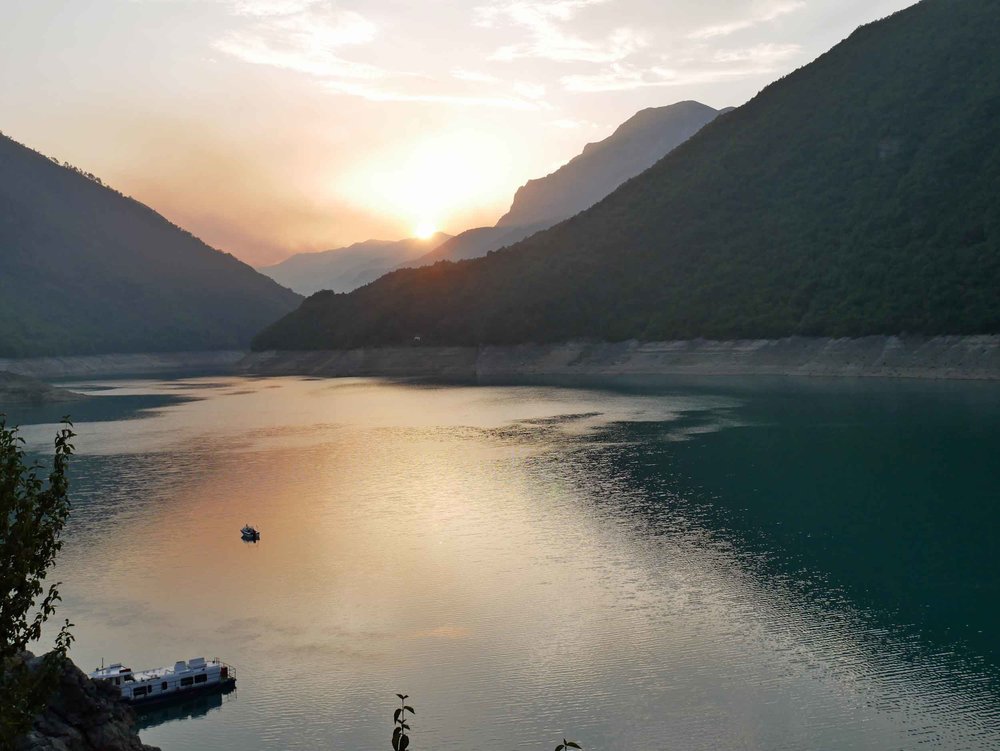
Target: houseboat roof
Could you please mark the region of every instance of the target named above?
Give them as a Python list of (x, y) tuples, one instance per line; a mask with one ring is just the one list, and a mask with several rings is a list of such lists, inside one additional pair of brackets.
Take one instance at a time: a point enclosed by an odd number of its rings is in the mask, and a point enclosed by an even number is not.
[(168, 675), (174, 674), (203, 671), (208, 667), (222, 665), (221, 661), (215, 659), (207, 660), (202, 656), (185, 661), (178, 661), (171, 667), (164, 667), (135, 671), (118, 663), (102, 668), (90, 673), (91, 679), (112, 679), (127, 676), (135, 681), (139, 681), (162, 678)]

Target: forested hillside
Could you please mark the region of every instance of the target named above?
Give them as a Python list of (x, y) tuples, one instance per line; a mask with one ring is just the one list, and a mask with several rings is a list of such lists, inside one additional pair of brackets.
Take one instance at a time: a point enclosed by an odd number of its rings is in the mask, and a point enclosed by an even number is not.
[(928, 0), (861, 29), (819, 59), (765, 89), (746, 105), (713, 122), (654, 166), (584, 213), (508, 249), (478, 260), (396, 272), (350, 295), (318, 294), (255, 338), (255, 348), (338, 348), (411, 341), (472, 344), (562, 340), (571, 338), (642, 339), (773, 337), (792, 335), (854, 336), (881, 333), (976, 333), (1000, 331), (1000, 49), (1000, 3), (990, 0)]
[(50, 160), (0, 134), (0, 357), (236, 348), (245, 347), (256, 330), (295, 307), (301, 298), (228, 254), (217, 251), (171, 223), (151, 209), (102, 185), (96, 178)]

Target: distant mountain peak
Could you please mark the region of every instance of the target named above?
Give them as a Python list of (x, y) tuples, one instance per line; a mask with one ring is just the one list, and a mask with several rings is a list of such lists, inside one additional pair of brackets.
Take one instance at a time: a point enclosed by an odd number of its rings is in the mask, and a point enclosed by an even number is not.
[(612, 134), (603, 140), (587, 144), (581, 153), (547, 176), (529, 181), (516, 191), (510, 210), (497, 221), (496, 227), (535, 226), (550, 226), (586, 209), (607, 195), (624, 182), (645, 170), (693, 135), (718, 115), (718, 111), (704, 104), (689, 100), (674, 104), (640, 110), (616, 128)]
[(409, 238), (391, 241), (369, 239), (340, 248), (310, 253), (298, 253), (277, 264), (258, 268), (260, 272), (301, 294), (309, 295), (324, 289), (339, 292), (347, 292), (369, 283), (401, 264), (414, 260), (430, 252), (452, 237), (448, 233), (438, 232), (427, 238)]

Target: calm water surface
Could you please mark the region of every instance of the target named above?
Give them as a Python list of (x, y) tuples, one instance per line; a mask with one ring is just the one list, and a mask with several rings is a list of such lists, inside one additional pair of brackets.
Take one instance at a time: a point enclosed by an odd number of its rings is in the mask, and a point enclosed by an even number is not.
[[(73, 464), (74, 508), (58, 570), (65, 597), (60, 613), (76, 623), (73, 656), (83, 668), (118, 660), (140, 669), (201, 655), (221, 657), (238, 669), (238, 692), (145, 717), (143, 740), (171, 749), (388, 749), (395, 691), (411, 694), (416, 751), (550, 749), (566, 734), (591, 751), (658, 749), (1000, 749), (1000, 652), (998, 648), (997, 504), (1000, 475), (1000, 386), (987, 384), (705, 379), (608, 388), (558, 386), (435, 386), (367, 380), (221, 378), (87, 382), (95, 398), (74, 407), (80, 452)], [(45, 449), (62, 408), (15, 411), (32, 448)], [(247, 521), (263, 530), (260, 544), (243, 544), (237, 531)]]

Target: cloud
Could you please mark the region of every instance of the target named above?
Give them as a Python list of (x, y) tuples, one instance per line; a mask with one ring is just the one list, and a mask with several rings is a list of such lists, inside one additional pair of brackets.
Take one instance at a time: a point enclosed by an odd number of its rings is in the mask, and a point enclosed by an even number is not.
[(474, 71), (462, 68), (456, 68), (451, 71), (451, 75), (458, 80), (482, 83), (497, 83), (501, 80), (495, 76), (477, 71)]
[(240, 0), (233, 5), (234, 13), (255, 19), (247, 28), (232, 31), (214, 43), (215, 49), (249, 63), (283, 68), (316, 76), (344, 78), (378, 78), (385, 74), (379, 67), (347, 60), (335, 53), (339, 48), (366, 44), (376, 38), (376, 26), (356, 12), (343, 10), (319, 3), (300, 0)]
[[(374, 24), (357, 12), (339, 9), (327, 3), (314, 0), (233, 0), (229, 3), (233, 14), (253, 20), (245, 27), (231, 31), (214, 43), (215, 49), (245, 62), (284, 69), (320, 78), (328, 91), (378, 102), (421, 102), (525, 110), (545, 109), (549, 106), (540, 101), (546, 92), (544, 86), (520, 83), (512, 86), (510, 95), (418, 90), (437, 85), (432, 77), (408, 72), (393, 71), (376, 65), (348, 60), (340, 53), (343, 48), (365, 45), (375, 40), (378, 30)], [(456, 68), (450, 77), (466, 82), (482, 84), (502, 84), (496, 77)]]
[(770, 61), (766, 64), (759, 61), (750, 61), (751, 65), (740, 67), (717, 67), (684, 69), (680, 70), (664, 66), (642, 67), (624, 64), (615, 64), (598, 74), (565, 76), (560, 80), (564, 90), (572, 92), (589, 93), (631, 90), (654, 87), (669, 87), (713, 83), (769, 73), (773, 71)]
[(751, 62), (762, 64), (771, 64), (781, 61), (798, 54), (803, 50), (800, 44), (777, 44), (763, 43), (751, 47), (738, 49), (719, 49), (712, 55), (712, 61), (718, 63)]
[(546, 92), (546, 87), (541, 84), (522, 82), (513, 84), (513, 91), (524, 98), (535, 100), (544, 99)]
[(551, 109), (550, 105), (540, 101), (534, 101), (512, 96), (485, 96), (449, 93), (419, 93), (405, 92), (375, 83), (333, 80), (326, 82), (326, 87), (332, 92), (356, 96), (373, 102), (421, 102), (445, 104), (470, 107), (482, 107), (521, 110)]
[(706, 40), (729, 35), (776, 19), (805, 7), (806, 3), (801, 0), (771, 0), (759, 6), (757, 11), (748, 17), (721, 24), (704, 27), (688, 34), (688, 39), (701, 40)]
[(489, 5), (479, 6), (473, 10), (477, 25), (491, 27), (496, 25), (499, 20), (506, 18), (528, 25), (547, 20), (570, 21), (579, 9), (606, 3), (610, 0), (500, 0)]
[(568, 32), (564, 27), (581, 9), (602, 4), (609, 0), (515, 0), (474, 8), (475, 24), (492, 29), (506, 24), (524, 28), (530, 37), (529, 41), (502, 46), (489, 57), (493, 60), (504, 61), (527, 58), (537, 58), (565, 62), (586, 62), (597, 63), (620, 61), (645, 46), (647, 42), (644, 35), (630, 28), (615, 29), (605, 40), (591, 41)]
[(564, 91), (585, 93), (620, 91), (658, 87), (673, 87), (711, 84), (774, 73), (786, 61), (802, 52), (802, 45), (796, 44), (760, 43), (743, 47), (723, 48), (713, 40), (741, 29), (768, 22), (804, 7), (805, 3), (798, 0), (768, 0), (755, 3), (753, 15), (727, 24), (705, 27), (687, 35), (688, 42), (677, 45), (671, 55), (660, 55), (653, 58), (614, 61), (596, 73), (584, 72), (562, 76), (560, 83)]
[(232, 0), (231, 4), (236, 14), (260, 17), (286, 15), (297, 13), (307, 10), (314, 0)]
[(597, 126), (593, 122), (568, 118), (553, 120), (548, 123), (555, 127), (562, 129), (573, 130), (586, 127), (591, 128)]

